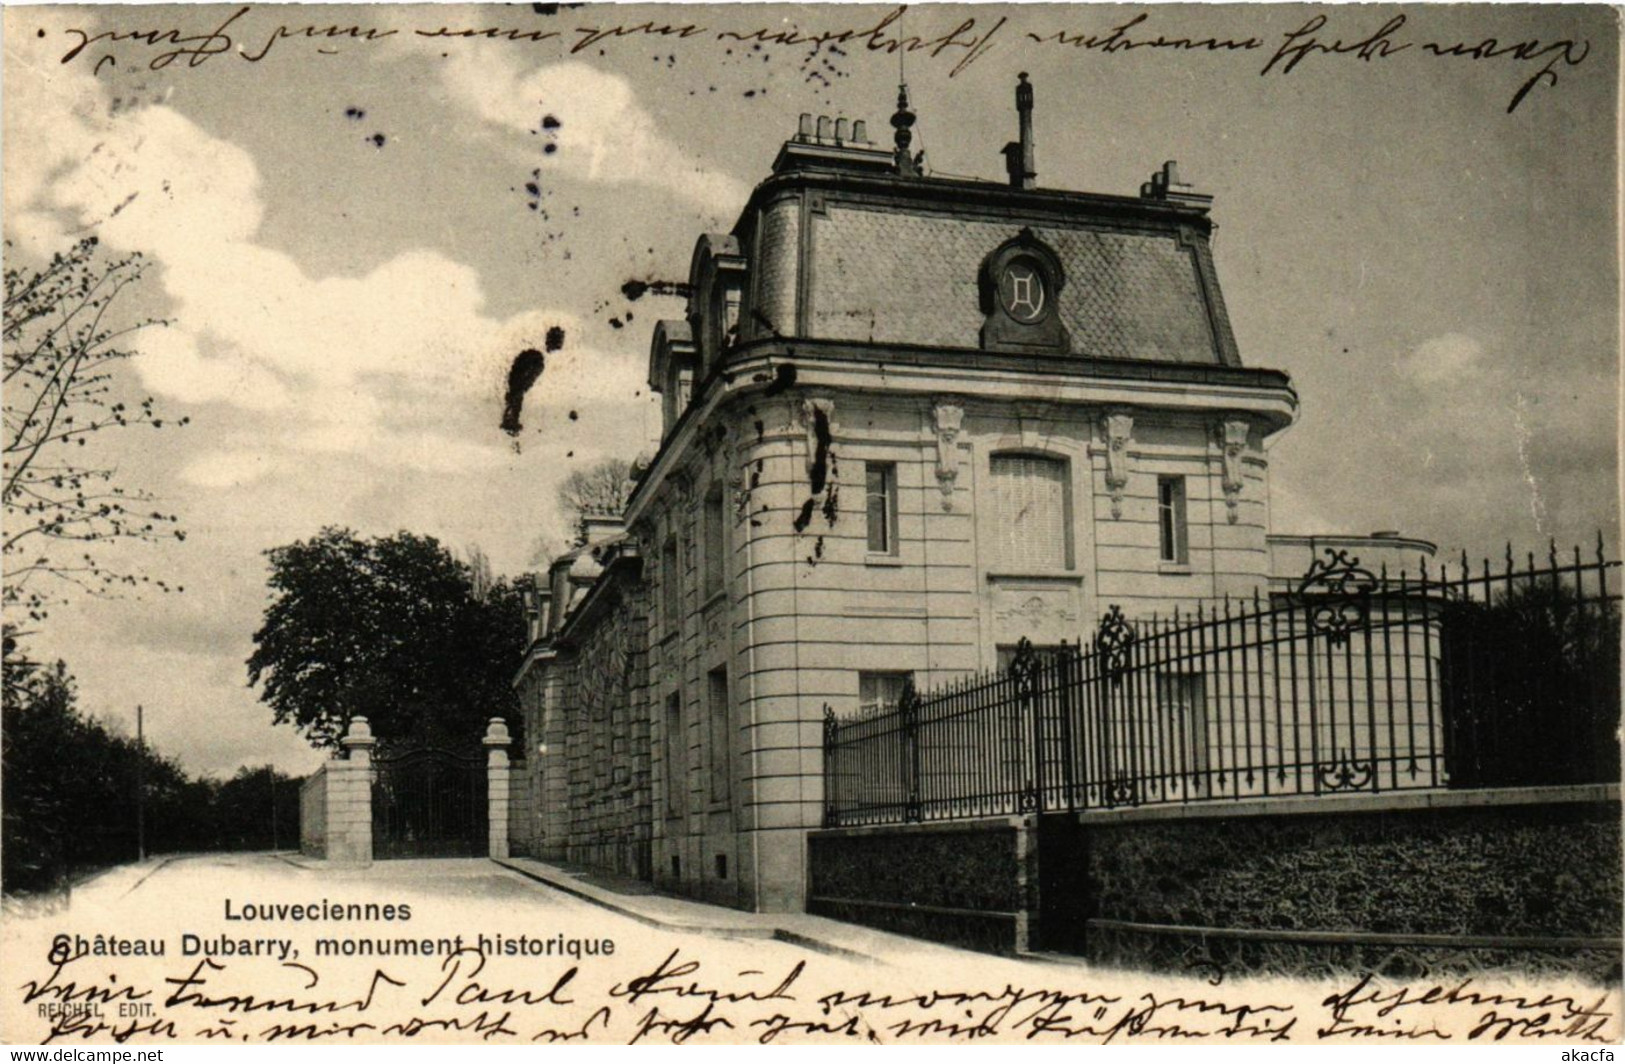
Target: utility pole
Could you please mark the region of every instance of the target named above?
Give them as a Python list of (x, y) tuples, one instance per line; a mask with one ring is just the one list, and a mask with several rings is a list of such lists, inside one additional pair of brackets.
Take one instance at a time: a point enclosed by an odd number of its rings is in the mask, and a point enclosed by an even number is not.
[(271, 801), (271, 821), (273, 841), (273, 851), (279, 849), (278, 838), (278, 825), (276, 791), (276, 776), (274, 767), (268, 764), (266, 768), (269, 781)]
[(137, 810), (138, 859), (144, 862), (146, 858), (144, 811), (145, 795), (145, 770), (146, 750), (144, 742), (144, 706), (137, 704), (137, 728), (138, 752), (136, 776), (137, 780), (136, 806)]

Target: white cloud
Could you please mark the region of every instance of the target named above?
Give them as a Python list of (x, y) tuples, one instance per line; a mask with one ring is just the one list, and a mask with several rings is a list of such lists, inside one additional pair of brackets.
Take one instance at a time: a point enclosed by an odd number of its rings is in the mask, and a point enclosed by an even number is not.
[[(115, 106), (85, 66), (30, 66), (12, 44), (8, 37), (5, 118), (9, 150), (5, 159), (6, 232), (31, 254), (49, 254), (92, 231), (111, 249), (144, 253), (170, 301), (170, 326), (143, 333), (136, 365), (146, 387), (162, 397), (193, 404), (215, 403), (275, 418), (249, 448), (223, 441), (184, 467), (182, 477), (196, 486), (226, 488), (297, 470), (311, 456), (350, 456), (382, 468), (451, 474), (487, 470), (508, 459), (507, 441), (495, 435), (508, 361), (523, 347), (543, 347), (550, 326), (566, 329), (567, 349), (554, 355), (526, 407), (574, 407), (594, 398), (628, 399), (642, 386), (640, 359), (607, 355), (582, 346), (582, 321), (572, 314), (534, 309), (502, 320), (488, 315), (477, 272), (430, 249), (403, 252), (359, 276), (310, 277), (291, 256), (256, 242), (263, 213), (258, 166), (248, 152), (209, 133), (159, 100)], [(574, 147), (586, 154), (602, 150), (585, 132), (603, 117), (630, 124), (636, 142), (668, 153), (655, 164), (675, 166), (674, 149), (660, 140), (619, 81), (596, 75), (576, 93), (569, 112), (584, 130)], [(494, 430), (480, 440), (466, 436), (473, 422)], [(708, 178), (690, 187), (718, 192)]]
[(1275, 471), (1271, 479), (1269, 497), (1270, 531), (1277, 534), (1309, 534), (1340, 533), (1347, 532), (1328, 516), (1319, 502), (1294, 488), (1291, 474), (1296, 471), (1290, 469), (1283, 471)]
[[(541, 165), (577, 179), (612, 184), (634, 184), (666, 189), (717, 215), (730, 216), (742, 207), (750, 190), (740, 180), (706, 169), (660, 132), (653, 118), (639, 105), (627, 80), (577, 61), (550, 64), (528, 71), (521, 70), (512, 51), (480, 41), (460, 49), (441, 65), (442, 79), (452, 98), (470, 108), (487, 124), (530, 137), (535, 130), (558, 146)], [(555, 130), (540, 130), (543, 115), (552, 115), (559, 123)]]
[(282, 469), (285, 463), (281, 458), (250, 448), (214, 451), (189, 463), (180, 472), (182, 479), (196, 486), (210, 488), (236, 488), (252, 483)]
[(1422, 384), (1434, 384), (1461, 381), (1477, 371), (1483, 351), (1482, 345), (1472, 337), (1457, 333), (1448, 333), (1425, 341), (1397, 360), (1399, 371), (1409, 379)]

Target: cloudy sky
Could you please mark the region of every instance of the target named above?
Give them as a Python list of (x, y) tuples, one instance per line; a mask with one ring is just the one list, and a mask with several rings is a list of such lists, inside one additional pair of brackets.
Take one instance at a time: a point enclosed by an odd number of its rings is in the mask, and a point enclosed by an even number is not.
[[(729, 226), (802, 112), (845, 114), (884, 132), (897, 87), (899, 35), (933, 42), (907, 58), (920, 138), (934, 172), (998, 179), (1014, 125), (1012, 85), (1019, 69), (1033, 76), (1040, 186), (1130, 194), (1166, 158), (1216, 200), (1218, 268), (1245, 363), (1290, 371), (1302, 398), (1302, 419), (1271, 452), (1276, 531), (1360, 532), (1392, 528), (1475, 552), (1617, 536), (1616, 24), (1603, 8), (1338, 8), (1250, 7), (916, 7), (889, 23), (887, 7), (513, 7), (220, 8), (6, 8), (4, 27), (4, 225), (12, 266), (33, 264), (88, 232), (153, 264), (127, 309), (173, 320), (143, 335), (129, 384), (192, 422), (183, 430), (126, 434), (106, 457), (183, 517), (186, 542), (123, 548), (113, 560), (185, 586), (184, 594), (73, 603), (54, 612), (35, 649), (68, 659), (89, 709), (125, 721), (144, 703), (152, 740), (196, 771), (228, 773), (247, 763), (304, 771), (317, 759), (247, 689), (244, 665), (266, 598), (263, 551), (338, 523), (372, 535), (407, 529), (487, 552), (501, 573), (524, 570), (540, 537), (559, 534), (552, 489), (572, 467), (649, 448), (658, 422), (643, 380), (649, 332), (679, 301), (621, 293), (627, 280), (682, 280), (698, 233)], [(499, 430), (508, 362), (557, 326), (567, 339), (527, 401), (517, 440)], [(837, 46), (732, 40), (722, 32), (873, 30)], [(1161, 36), (1257, 42), (1217, 52), (1122, 47)], [(1488, 40), (1539, 44), (1480, 60), (1427, 49)], [(336, 25), (397, 31), (370, 40), (303, 33)], [(194, 42), (150, 45), (130, 34), (172, 30)], [(441, 29), (516, 31), (503, 38), (431, 35)], [(626, 32), (652, 19), (688, 35)], [(1291, 51), (1312, 41), (1365, 48)]]

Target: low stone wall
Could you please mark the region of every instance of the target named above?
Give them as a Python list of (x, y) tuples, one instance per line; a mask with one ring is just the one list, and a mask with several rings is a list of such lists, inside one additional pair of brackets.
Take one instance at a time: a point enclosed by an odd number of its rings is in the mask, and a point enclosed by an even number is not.
[(1093, 961), (1164, 970), (1213, 965), (1226, 971), (1316, 973), (1367, 969), (1395, 977), (1502, 966), (1575, 972), (1599, 979), (1618, 976), (1622, 886), (1619, 788), (1576, 787), (1267, 803), (1232, 809), (1143, 810), (1082, 815), (1084, 894), (1088, 901), (1084, 953)]
[(1622, 906), (1620, 787), (1589, 786), (1258, 800), (944, 823), (826, 829), (809, 833), (809, 912), (955, 945), (1000, 952), (1040, 949), (1080, 953), (1100, 964), (1176, 972), (1329, 976), (1369, 970), (1395, 979), (1505, 968), (1610, 981), (1620, 978)]
[(301, 785), (300, 796), (300, 848), (302, 855), (318, 859), (326, 857), (327, 809), (327, 777), (325, 765), (307, 777)]
[(983, 950), (1009, 952), (1029, 949), (1030, 918), (1037, 900), (1029, 832), (1021, 818), (996, 818), (976, 821), (818, 830), (809, 834), (809, 912), (885, 930)]

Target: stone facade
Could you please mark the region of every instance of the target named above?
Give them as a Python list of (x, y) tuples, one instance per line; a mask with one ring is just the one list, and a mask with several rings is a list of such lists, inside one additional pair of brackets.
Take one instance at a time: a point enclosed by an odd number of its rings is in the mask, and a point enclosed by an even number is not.
[[(523, 762), (512, 766), (509, 803), (512, 851), (577, 862), (647, 879), (650, 875), (650, 772), (646, 602), (639, 559), (629, 540), (604, 536), (555, 563), (543, 602), (576, 594), (575, 607), (533, 618), (533, 651), (518, 682), (528, 735), (538, 740)], [(544, 641), (542, 637), (549, 623), (558, 625)], [(516, 793), (524, 815), (514, 815)]]
[(798, 910), (807, 902), (807, 835), (823, 818), (821, 718), (885, 698), (905, 674), (921, 689), (998, 666), (1022, 638), (1045, 647), (1086, 637), (1109, 602), (1142, 615), (1271, 590), (1267, 441), (1295, 419), (1297, 398), (1285, 374), (1241, 365), (1213, 268), (1208, 198), (1188, 191), (1169, 166), (1136, 198), (924, 177), (899, 155), (862, 142), (816, 137), (805, 122), (728, 234), (706, 234), (695, 247), (687, 318), (655, 326), (649, 384), (667, 400), (664, 441), (627, 505), (624, 529), (601, 527), (537, 587), (533, 646), (517, 681), (537, 750), (526, 751), (532, 851), (643, 876), (682, 893), (757, 910)]

